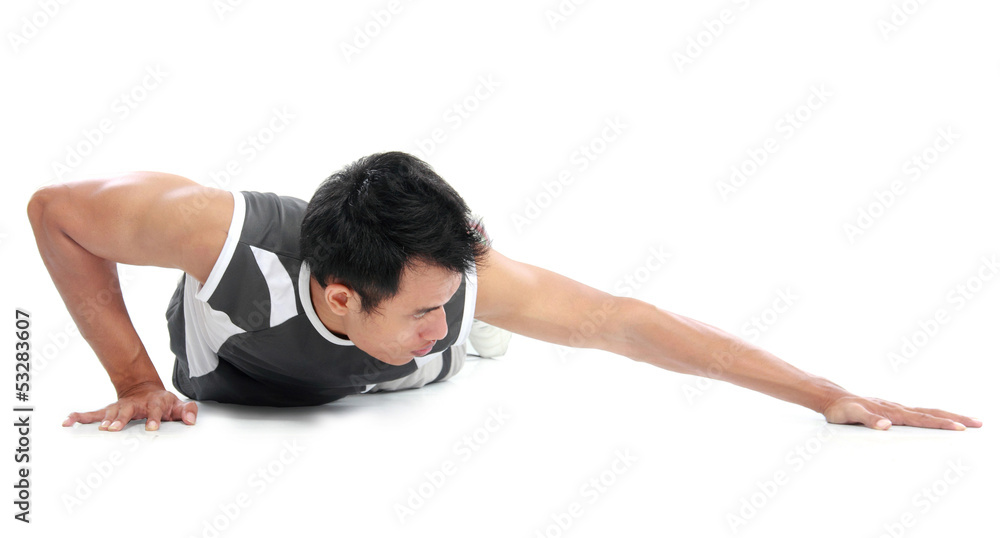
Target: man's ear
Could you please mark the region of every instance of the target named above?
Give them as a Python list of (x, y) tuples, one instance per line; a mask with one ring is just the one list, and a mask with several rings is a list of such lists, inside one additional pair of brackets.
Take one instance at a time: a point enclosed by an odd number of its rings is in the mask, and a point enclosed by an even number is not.
[(324, 289), (324, 298), (334, 314), (341, 316), (347, 315), (350, 310), (348, 306), (349, 302), (355, 294), (351, 288), (342, 284), (336, 283), (327, 285)]

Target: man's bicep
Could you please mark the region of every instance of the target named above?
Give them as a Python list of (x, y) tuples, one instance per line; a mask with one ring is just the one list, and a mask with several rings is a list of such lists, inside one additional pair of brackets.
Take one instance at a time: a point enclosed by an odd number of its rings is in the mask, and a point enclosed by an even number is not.
[(200, 280), (207, 278), (225, 241), (233, 209), (233, 197), (228, 192), (205, 187), (181, 176), (152, 172), (136, 172), (117, 177), (76, 182), (48, 188), (49, 192), (40, 191), (35, 195), (45, 199), (46, 211), (56, 222), (58, 229), (94, 255), (111, 261), (134, 265), (148, 265), (182, 269)]
[(496, 326), (530, 337), (566, 346), (608, 348), (608, 335), (622, 315), (623, 299), (590, 287), (554, 272), (510, 259), (492, 249), (485, 262), (477, 269), (478, 279), (476, 318)]

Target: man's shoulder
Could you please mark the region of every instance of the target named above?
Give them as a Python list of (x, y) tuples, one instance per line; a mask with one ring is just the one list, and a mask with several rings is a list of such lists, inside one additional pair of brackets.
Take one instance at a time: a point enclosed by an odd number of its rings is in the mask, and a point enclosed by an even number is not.
[(299, 258), (299, 240), (301, 232), (301, 224), (308, 203), (296, 197), (279, 195), (272, 192), (240, 191), (245, 203), (245, 215), (241, 233), (240, 242), (256, 248), (266, 250), (284, 256)]
[(264, 213), (276, 211), (297, 212), (304, 213), (307, 205), (307, 201), (293, 196), (284, 195), (280, 195), (273, 192), (253, 191), (244, 190), (238, 192), (244, 196), (248, 213), (252, 211)]

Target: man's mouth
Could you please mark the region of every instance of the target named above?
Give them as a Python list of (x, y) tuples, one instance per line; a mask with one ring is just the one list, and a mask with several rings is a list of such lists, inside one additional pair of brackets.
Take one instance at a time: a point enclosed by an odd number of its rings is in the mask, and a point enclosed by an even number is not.
[(431, 351), (436, 341), (435, 341), (426, 347), (419, 350), (412, 351), (415, 357), (416, 356), (421, 356), (425, 355)]

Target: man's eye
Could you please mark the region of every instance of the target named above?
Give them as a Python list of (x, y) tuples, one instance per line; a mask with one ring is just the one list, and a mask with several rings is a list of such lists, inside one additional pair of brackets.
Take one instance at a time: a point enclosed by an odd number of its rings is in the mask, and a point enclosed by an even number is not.
[(423, 312), (423, 313), (416, 314), (413, 316), (415, 319), (419, 319), (425, 316), (427, 312)]

